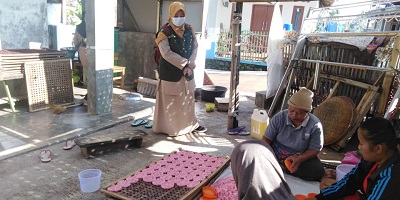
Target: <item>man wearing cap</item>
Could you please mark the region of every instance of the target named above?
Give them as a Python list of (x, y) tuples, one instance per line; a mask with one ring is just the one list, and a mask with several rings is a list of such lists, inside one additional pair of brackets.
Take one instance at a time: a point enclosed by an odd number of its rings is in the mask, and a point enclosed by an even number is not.
[[(294, 200), (296, 199), (286, 181), (283, 174), (283, 171), (289, 172), (293, 175), (305, 180), (314, 181), (320, 181), (325, 171), (317, 155), (323, 146), (323, 135), (322, 126), (319, 120), (315, 115), (311, 114), (313, 92), (305, 88), (301, 88), (288, 100), (289, 108), (278, 113), (271, 119), (262, 140), (248, 140), (236, 145), (231, 155), (231, 167), (233, 176), (238, 192), (238, 199), (264, 199), (279, 200), (283, 199)], [(286, 158), (292, 162), (289, 170), (283, 163)]]
[[(279, 162), (285, 171), (299, 178), (310, 181), (320, 181), (324, 174), (324, 168), (317, 156), (323, 147), (323, 131), (321, 122), (316, 116), (310, 113), (312, 109), (312, 104), (313, 92), (305, 88), (300, 88), (300, 90), (292, 95), (288, 102), (288, 109), (282, 111), (278, 113), (271, 119), (262, 139), (271, 146)], [(286, 158), (291, 162), (290, 171), (283, 163)]]

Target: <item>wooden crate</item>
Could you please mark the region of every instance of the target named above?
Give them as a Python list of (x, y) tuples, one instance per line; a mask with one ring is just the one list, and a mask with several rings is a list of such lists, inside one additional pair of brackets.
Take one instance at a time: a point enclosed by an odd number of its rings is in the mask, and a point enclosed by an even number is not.
[[(220, 174), (225, 168), (229, 166), (230, 161), (229, 157), (224, 158), (203, 154), (187, 151), (180, 149), (169, 154), (145, 167), (114, 182), (100, 189), (106, 196), (126, 200), (134, 200), (139, 199), (144, 200), (148, 199), (149, 200), (174, 199), (185, 200), (189, 200), (193, 199), (201, 191), (202, 187), (206, 185), (215, 180), (218, 174)], [(193, 187), (179, 186), (175, 183), (173, 187), (169, 189), (164, 189), (158, 185), (154, 185), (150, 182), (143, 181), (144, 177), (117, 192), (112, 192), (106, 189), (116, 184), (121, 181), (123, 181), (130, 177), (137, 175), (145, 171), (155, 165), (157, 165), (161, 162), (164, 162), (165, 165), (162, 167), (165, 169), (173, 167), (171, 162), (170, 167), (165, 162), (169, 163), (168, 159), (172, 159), (173, 157), (186, 152), (191, 154), (194, 156), (186, 162), (192, 162), (198, 166), (207, 165), (208, 162), (201, 162), (198, 160), (197, 164), (195, 163), (197, 156), (202, 156), (210, 158), (210, 163), (214, 159), (220, 159), (219, 161), (220, 163), (223, 158), (223, 162), (219, 166), (219, 167), (208, 172), (209, 175), (205, 178), (199, 183)], [(184, 177), (187, 174), (183, 174)], [(192, 171), (195, 169), (191, 169)]]

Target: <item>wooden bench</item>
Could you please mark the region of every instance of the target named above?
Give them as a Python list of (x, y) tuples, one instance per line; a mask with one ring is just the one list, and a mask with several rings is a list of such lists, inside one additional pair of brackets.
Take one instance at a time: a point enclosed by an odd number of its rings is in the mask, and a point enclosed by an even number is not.
[(129, 147), (135, 146), (139, 148), (142, 146), (143, 137), (147, 135), (147, 133), (141, 130), (130, 130), (129, 132), (127, 131), (103, 134), (91, 135), (75, 139), (76, 144), (81, 148), (81, 152), (86, 158), (90, 158), (92, 156), (103, 154), (106, 152), (114, 151), (118, 149), (125, 149)]

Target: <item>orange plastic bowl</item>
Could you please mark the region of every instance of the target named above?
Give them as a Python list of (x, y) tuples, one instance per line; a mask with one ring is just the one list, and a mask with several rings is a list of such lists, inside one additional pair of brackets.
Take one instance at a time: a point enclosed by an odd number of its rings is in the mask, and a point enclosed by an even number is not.
[(300, 194), (296, 194), (295, 197), (299, 200), (304, 200), (308, 198), (307, 196)]
[(217, 194), (217, 192), (213, 187), (209, 186), (204, 186), (202, 189), (203, 197), (211, 199), (214, 199), (218, 197)]

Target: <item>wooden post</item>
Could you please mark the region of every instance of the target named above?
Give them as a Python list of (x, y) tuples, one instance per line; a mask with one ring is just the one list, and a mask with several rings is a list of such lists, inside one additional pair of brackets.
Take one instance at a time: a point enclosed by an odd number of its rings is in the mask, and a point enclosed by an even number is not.
[[(386, 109), (389, 96), (389, 95), (394, 77), (394, 73), (392, 72), (386, 72), (383, 83), (382, 84), (382, 92), (380, 95), (380, 100), (377, 108), (376, 115), (382, 117), (384, 114)], [(393, 47), (391, 58), (389, 64), (390, 65), (386, 67), (391, 67), (395, 69), (397, 69), (398, 61), (400, 53), (399, 54), (400, 38), (400, 34), (398, 34), (394, 37), (396, 37)]]
[(229, 97), (228, 120), (228, 127), (227, 125), (228, 130), (234, 128), (238, 127), (238, 106), (239, 94), (237, 90), (237, 87), (239, 83), (239, 71), (237, 70), (237, 66), (240, 62), (240, 30), (241, 17), (242, 11), (243, 3), (236, 3), (236, 7), (232, 23), (232, 58), (231, 67), (230, 88)]
[(385, 75), (382, 85), (382, 91), (380, 95), (380, 99), (378, 105), (375, 115), (376, 116), (383, 117), (387, 106), (387, 104), (389, 97), (390, 91), (392, 87), (391, 87), (394, 77), (394, 73), (392, 72), (386, 72)]

